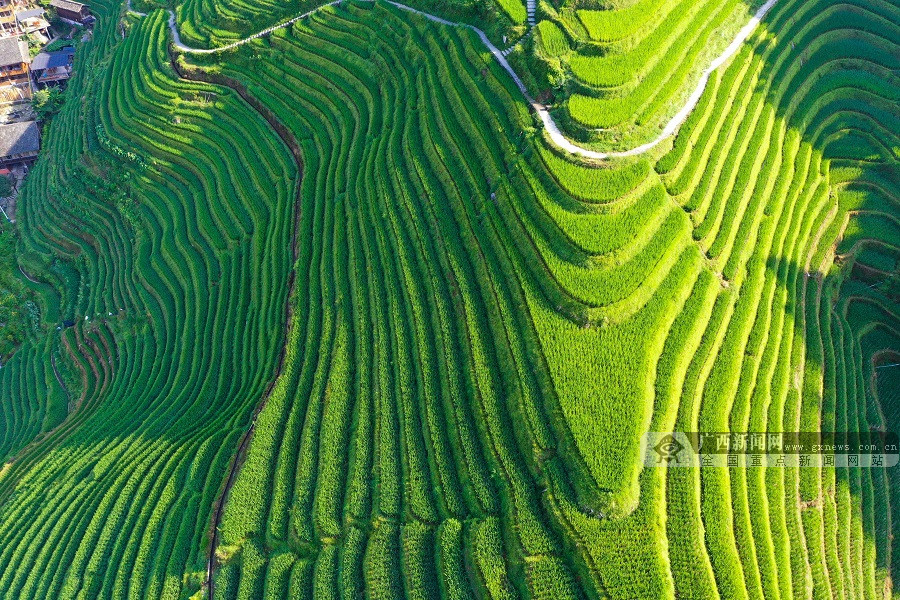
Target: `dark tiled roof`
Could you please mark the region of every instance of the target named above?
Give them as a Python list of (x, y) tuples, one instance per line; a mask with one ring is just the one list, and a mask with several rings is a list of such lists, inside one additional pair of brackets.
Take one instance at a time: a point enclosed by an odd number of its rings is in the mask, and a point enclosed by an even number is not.
[(32, 70), (41, 70), (68, 65), (71, 61), (71, 57), (74, 55), (75, 49), (70, 46), (59, 51), (47, 53), (43, 52), (35, 56), (31, 64)]
[(39, 139), (39, 130), (36, 122), (32, 121), (27, 122), (13, 123), (4, 125), (0, 125), (0, 158), (8, 157), (12, 155), (21, 154), (38, 151), (40, 146)]
[(23, 53), (23, 44), (18, 37), (7, 37), (5, 38), (0, 38), (0, 66), (7, 66), (21, 63), (22, 62), (30, 62), (26, 44)]
[(56, 8), (70, 11), (75, 12), (80, 12), (86, 5), (70, 0), (51, 0), (50, 5)]

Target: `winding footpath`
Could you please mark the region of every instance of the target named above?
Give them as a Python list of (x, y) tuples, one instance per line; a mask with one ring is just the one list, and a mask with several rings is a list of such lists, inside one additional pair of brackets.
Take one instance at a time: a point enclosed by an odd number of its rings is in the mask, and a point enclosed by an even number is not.
[(28, 273), (27, 273), (21, 265), (19, 265), (19, 269), (23, 276), (29, 281), (36, 284), (42, 284), (42, 282), (34, 278)]
[[(500, 65), (507, 71), (527, 101), (539, 116), (552, 142), (561, 149), (573, 154), (592, 159), (604, 159), (636, 156), (645, 153), (675, 133), (695, 107), (703, 93), (712, 73), (728, 61), (738, 50), (778, 0), (767, 0), (756, 12), (730, 43), (702, 74), (699, 82), (685, 104), (664, 127), (657, 138), (642, 145), (623, 151), (600, 152), (577, 145), (564, 136), (546, 106), (534, 100), (520, 78), (506, 59), (507, 52), (499, 50), (481, 29), (469, 24), (450, 21), (391, 0), (385, 1), (403, 10), (420, 15), (430, 20), (447, 26), (468, 28), (475, 32)], [(230, 44), (215, 48), (194, 48), (182, 43), (177, 27), (175, 13), (170, 9), (169, 25), (173, 38), (173, 46), (182, 53), (209, 54), (230, 50), (293, 24), (328, 6), (336, 5), (343, 0), (334, 0), (316, 8)], [(533, 25), (533, 16), (529, 13), (529, 25)]]

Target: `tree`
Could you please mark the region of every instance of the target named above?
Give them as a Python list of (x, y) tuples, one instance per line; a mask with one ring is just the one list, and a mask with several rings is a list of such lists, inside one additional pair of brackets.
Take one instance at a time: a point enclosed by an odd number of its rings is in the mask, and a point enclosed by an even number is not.
[(63, 91), (56, 87), (49, 87), (35, 92), (32, 101), (32, 107), (39, 120), (47, 120), (60, 110), (65, 99)]
[(13, 191), (13, 186), (11, 181), (9, 177), (5, 176), (0, 176), (0, 198), (4, 198), (12, 195)]
[(30, 57), (33, 58), (42, 51), (43, 43), (34, 34), (30, 33), (25, 33), (22, 37), (27, 43), (29, 50)]

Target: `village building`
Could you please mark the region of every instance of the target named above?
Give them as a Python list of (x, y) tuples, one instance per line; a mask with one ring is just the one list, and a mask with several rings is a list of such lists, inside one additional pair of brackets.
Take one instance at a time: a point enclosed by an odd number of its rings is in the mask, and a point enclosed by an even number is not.
[(58, 51), (52, 52), (43, 52), (35, 56), (32, 60), (30, 68), (35, 84), (42, 88), (52, 84), (58, 84), (66, 81), (71, 77), (75, 48), (67, 47)]
[(19, 34), (15, 12), (21, 9), (21, 5), (16, 0), (0, 0), (0, 36), (4, 37), (15, 36)]
[(12, 83), (23, 82), (27, 82), (29, 77), (29, 65), (31, 61), (27, 43), (19, 37), (9, 37), (0, 39), (0, 86)]
[(49, 39), (49, 24), (45, 17), (45, 11), (40, 8), (19, 11), (15, 13), (16, 22), (20, 32), (24, 34), (31, 34), (36, 36), (41, 43), (46, 43)]
[(26, 41), (17, 37), (0, 38), (0, 122), (5, 122), (27, 118), (31, 118), (32, 85), (29, 71), (30, 57)]
[(36, 121), (27, 121), (0, 125), (0, 167), (7, 168), (11, 166), (31, 163), (37, 157), (40, 147), (40, 135)]
[(50, 6), (54, 8), (58, 16), (62, 19), (80, 25), (88, 25), (93, 23), (94, 19), (86, 5), (70, 0), (51, 0)]

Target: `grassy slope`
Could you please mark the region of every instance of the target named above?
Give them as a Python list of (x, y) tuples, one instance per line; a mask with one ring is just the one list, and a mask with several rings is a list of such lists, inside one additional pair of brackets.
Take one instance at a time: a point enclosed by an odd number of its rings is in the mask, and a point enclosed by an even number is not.
[[(23, 256), (38, 267), (61, 316), (78, 322), (46, 343), (57, 348), (77, 404), (59, 429), (23, 450), (0, 478), (0, 587), (9, 597), (184, 597), (199, 591), (211, 507), (240, 436), (273, 377), (283, 333), (289, 271), (297, 272), (284, 367), (262, 412), (223, 519), (216, 598), (319, 597), (365, 592), (369, 597), (754, 597), (877, 597), (891, 566), (888, 513), (896, 506), (891, 481), (876, 470), (641, 470), (638, 436), (645, 430), (867, 428), (885, 418), (869, 376), (872, 357), (895, 341), (897, 296), (879, 274), (853, 267), (866, 239), (895, 245), (896, 179), (897, 5), (877, 0), (858, 0), (857, 7), (785, 0), (722, 76), (655, 169), (645, 160), (598, 170), (577, 166), (545, 147), (514, 87), (469, 33), (444, 29), (381, 5), (348, 5), (200, 66), (219, 84), (180, 80), (167, 62), (163, 11), (140, 20), (123, 43), (115, 36), (114, 7), (95, 7), (104, 17), (73, 84), (86, 103), (69, 105), (56, 120), (22, 207)], [(230, 88), (253, 96), (300, 146), (303, 176), (268, 123)], [(40, 392), (29, 375), (12, 392), (31, 400), (13, 414), (37, 423)], [(50, 350), (37, 349), (16, 359), (33, 366)], [(298, 192), (298, 221), (290, 212)]]

